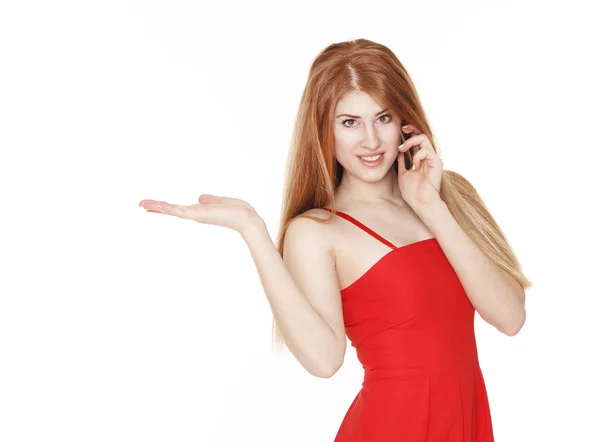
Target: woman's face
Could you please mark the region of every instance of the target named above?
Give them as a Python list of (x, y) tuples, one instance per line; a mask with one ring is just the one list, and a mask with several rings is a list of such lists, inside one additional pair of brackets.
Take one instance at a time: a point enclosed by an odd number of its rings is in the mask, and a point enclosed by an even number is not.
[(381, 180), (397, 159), (401, 133), (400, 122), (393, 119), (390, 113), (386, 111), (369, 95), (363, 92), (352, 92), (347, 94), (339, 100), (335, 108), (334, 119), (334, 149), (335, 157), (345, 170), (345, 174), (349, 173), (364, 181), (373, 182)]

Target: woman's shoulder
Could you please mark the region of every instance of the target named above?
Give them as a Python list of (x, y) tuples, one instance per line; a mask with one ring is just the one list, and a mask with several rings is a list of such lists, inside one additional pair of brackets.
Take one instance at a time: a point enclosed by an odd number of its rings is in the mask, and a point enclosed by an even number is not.
[(313, 243), (318, 242), (320, 245), (332, 250), (336, 230), (335, 225), (335, 221), (331, 222), (336, 216), (330, 212), (321, 208), (311, 208), (295, 216), (288, 225), (286, 236), (289, 234), (300, 237), (307, 242)]
[(335, 257), (334, 247), (335, 241), (334, 229), (331, 228), (331, 223), (327, 221), (331, 218), (331, 214), (325, 210), (316, 208), (307, 210), (293, 217), (288, 224), (284, 236), (284, 250), (295, 250), (294, 254), (298, 254), (302, 256), (317, 256), (325, 253)]
[(331, 220), (336, 216), (329, 211), (322, 208), (311, 208), (297, 215), (290, 221), (289, 225), (301, 225), (312, 226), (309, 228), (318, 230), (326, 233), (330, 231)]

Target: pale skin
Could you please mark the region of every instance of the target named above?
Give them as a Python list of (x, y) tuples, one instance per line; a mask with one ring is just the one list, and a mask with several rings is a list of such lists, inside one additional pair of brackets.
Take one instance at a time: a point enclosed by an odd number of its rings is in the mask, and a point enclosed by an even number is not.
[[(334, 123), (334, 149), (336, 158), (344, 169), (342, 181), (335, 194), (338, 209), (351, 215), (396, 245), (400, 246), (435, 237), (457, 274), (471, 302), (482, 318), (506, 335), (514, 336), (525, 322), (525, 293), (518, 282), (488, 259), (454, 219), (439, 196), (443, 165), (426, 136), (410, 125), (402, 127), (369, 95), (359, 92), (347, 94), (337, 103), (334, 115), (348, 114), (359, 118), (337, 117)], [(237, 231), (247, 243), (276, 322), (289, 350), (307, 371), (317, 377), (329, 378), (342, 366), (346, 350), (346, 340), (340, 291), (356, 280), (389, 251), (388, 247), (340, 217), (334, 216), (329, 224), (321, 224), (306, 218), (294, 219), (290, 224), (284, 240), (284, 257), (280, 257), (261, 217), (248, 202), (234, 198), (202, 194), (197, 203), (189, 206), (144, 199), (138, 204), (148, 211), (194, 220), (200, 223), (217, 225)], [(363, 165), (357, 156), (383, 152), (383, 162), (374, 168)], [(403, 152), (415, 146), (412, 170), (405, 169)], [(312, 209), (307, 212), (325, 217), (330, 214), (322, 209)], [(399, 148), (401, 131), (412, 136)], [(395, 161), (399, 161), (399, 175), (391, 167)]]

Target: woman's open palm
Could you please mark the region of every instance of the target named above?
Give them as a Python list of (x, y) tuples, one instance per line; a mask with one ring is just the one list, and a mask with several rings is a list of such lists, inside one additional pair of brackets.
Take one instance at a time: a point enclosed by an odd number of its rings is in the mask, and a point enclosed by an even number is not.
[(241, 233), (243, 227), (248, 224), (253, 215), (257, 215), (254, 209), (249, 203), (240, 199), (233, 198), (208, 194), (202, 194), (198, 199), (199, 204), (195, 204), (187, 206), (167, 203), (163, 201), (149, 200), (144, 200), (140, 201), (139, 206), (144, 208), (149, 212), (166, 214), (196, 221), (200, 223), (217, 225), (235, 230)]

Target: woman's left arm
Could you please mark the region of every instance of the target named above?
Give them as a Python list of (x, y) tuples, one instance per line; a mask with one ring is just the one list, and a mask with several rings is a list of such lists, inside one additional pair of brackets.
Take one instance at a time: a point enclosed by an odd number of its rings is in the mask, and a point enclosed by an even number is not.
[[(470, 238), (454, 218), (439, 193), (443, 174), (443, 164), (428, 136), (411, 124), (402, 127), (402, 132), (413, 135), (398, 147), (398, 180), (402, 197), (432, 232), (458, 277), (471, 303), (483, 319), (508, 336), (513, 336), (517, 334), (525, 322), (525, 293), (518, 281), (490, 260), (487, 256)], [(407, 169), (403, 154), (413, 151), (413, 147), (415, 152), (412, 158), (413, 168)]]
[(456, 273), (472, 304), (483, 319), (508, 336), (515, 336), (524, 324), (526, 316), (525, 307), (525, 293), (523, 287), (513, 277), (490, 260), (487, 256), (470, 238), (451, 214), (446, 204), (441, 199), (430, 203), (420, 210), (418, 215), (435, 237)]

